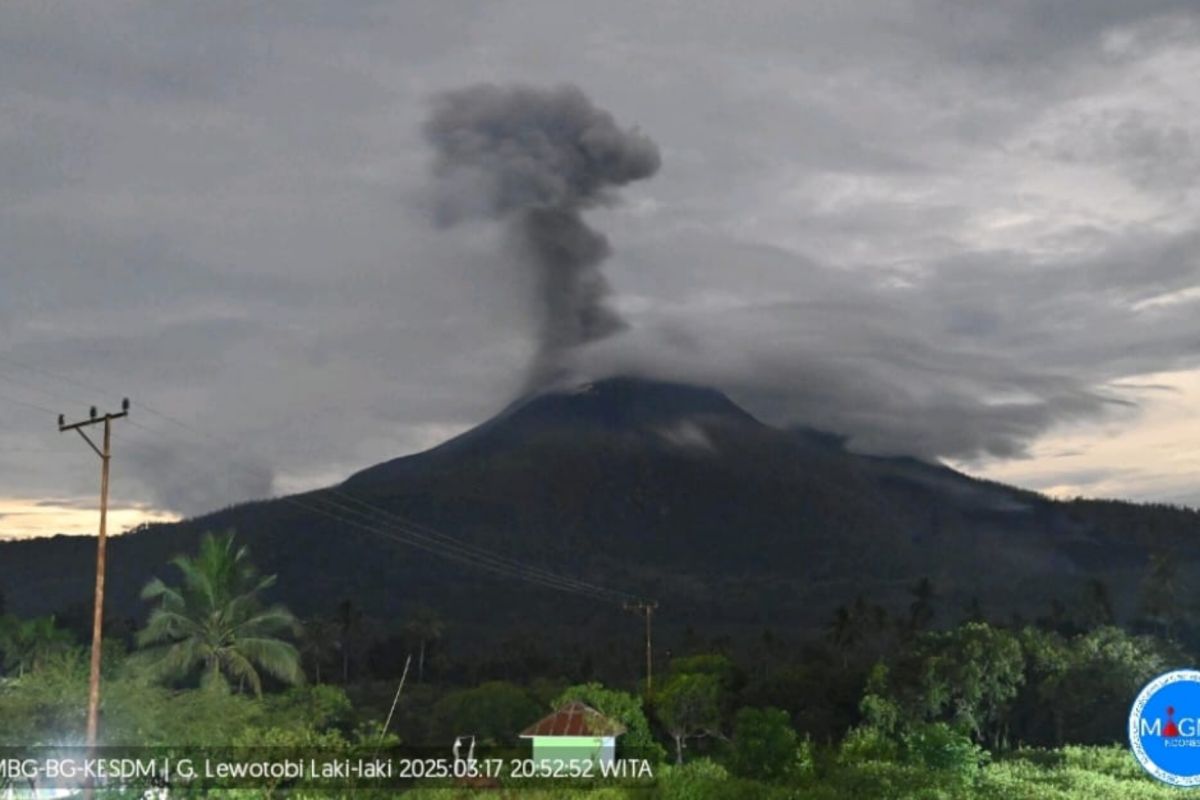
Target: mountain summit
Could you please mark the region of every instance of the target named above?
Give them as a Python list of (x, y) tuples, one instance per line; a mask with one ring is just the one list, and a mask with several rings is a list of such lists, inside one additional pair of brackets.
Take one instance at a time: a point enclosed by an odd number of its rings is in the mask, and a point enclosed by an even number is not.
[(631, 377), (616, 377), (571, 387), (540, 392), (517, 400), (490, 420), (427, 452), (392, 460), (357, 473), (345, 483), (349, 486), (376, 484), (407, 473), (415, 465), (447, 459), (481, 457), (503, 450), (544, 445), (553, 440), (568, 448), (583, 439), (627, 440), (639, 436), (643, 442), (657, 440), (682, 446), (703, 446), (708, 443), (706, 428), (761, 428), (762, 424), (716, 389)]
[[(301, 614), (322, 613), (345, 597), (385, 619), (417, 604), (430, 605), (484, 643), (496, 632), (530, 625), (548, 639), (578, 635), (583, 626), (624, 624), (609, 606), (616, 592), (658, 599), (665, 629), (690, 625), (735, 636), (762, 630), (823, 628), (835, 608), (861, 595), (903, 614), (911, 585), (929, 576), (945, 609), (976, 607), (995, 618), (1044, 613), (1053, 600), (1069, 604), (1090, 578), (1107, 582), (1119, 613), (1130, 611), (1148, 552), (1170, 548), (1183, 563), (1196, 561), (1200, 514), (1174, 509), (1099, 502), (1056, 502), (1030, 492), (972, 479), (945, 467), (912, 459), (868, 457), (846, 451), (836, 437), (764, 425), (717, 390), (622, 376), (525, 398), (483, 424), (432, 450), (386, 462), (359, 472), (337, 487), (249, 504), (116, 538), (111, 544), (111, 607), (124, 615), (145, 613), (136, 592), (171, 556), (191, 548), (202, 531), (236, 528), (265, 571), (278, 573), (281, 598)], [(15, 611), (44, 614), (87, 601), (93, 546), (89, 539), (59, 539), (0, 543), (0, 580)], [(485, 549), (501, 558), (604, 589), (605, 597), (559, 591), (543, 582), (481, 569), (476, 559), (458, 557), (455, 542)]]

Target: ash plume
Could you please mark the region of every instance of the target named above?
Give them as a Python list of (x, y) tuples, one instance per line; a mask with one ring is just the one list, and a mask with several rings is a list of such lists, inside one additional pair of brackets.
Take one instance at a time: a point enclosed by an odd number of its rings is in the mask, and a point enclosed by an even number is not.
[[(265, 461), (256, 457), (232, 457), (215, 445), (189, 444), (189, 453), (200, 458), (189, 459), (176, 447), (142, 440), (128, 450), (128, 458), (135, 477), (148, 489), (156, 508), (176, 512), (186, 517), (195, 516), (246, 501), (267, 498), (273, 493), (275, 474), (273, 468)], [(206, 474), (202, 466), (204, 462), (225, 464), (219, 473)]]
[(541, 308), (537, 353), (527, 388), (536, 388), (556, 377), (564, 351), (607, 337), (626, 325), (606, 301), (611, 291), (600, 267), (611, 252), (606, 236), (588, 226), (582, 215), (586, 209), (615, 202), (617, 187), (654, 175), (661, 163), (656, 143), (636, 130), (621, 129), (609, 113), (595, 106), (581, 90), (570, 85), (546, 89), (523, 86), (478, 85), (438, 95), (424, 133), (436, 151), (437, 219), (448, 226), (469, 218), (493, 219), (504, 224), (517, 261), (531, 271)]

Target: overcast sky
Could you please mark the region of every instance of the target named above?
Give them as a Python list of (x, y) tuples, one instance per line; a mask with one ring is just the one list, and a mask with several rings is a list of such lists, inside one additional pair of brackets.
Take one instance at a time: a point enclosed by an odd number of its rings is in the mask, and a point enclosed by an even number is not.
[(594, 103), (658, 143), (662, 169), (623, 190), (620, 204), (585, 212), (613, 247), (604, 269), (627, 330), (571, 354), (580, 376), (632, 371), (715, 384), (767, 421), (843, 432), (859, 451), (917, 454), (1046, 492), (1200, 504), (1200, 192), (1200, 14), (1194, 2), (1075, 0), (1060, 2), (506, 2), (66, 3), (16, 0), (0, 7), (0, 537), (93, 528), (97, 460), (80, 441), (56, 433), (52, 411), (82, 416), (90, 404), (116, 406), (124, 393), (143, 403), (117, 428), (113, 499), (120, 526), (335, 481), (364, 466), (432, 445), (496, 412), (520, 389), (536, 349), (529, 293), (503, 252), (501, 232), (485, 221), (438, 228), (431, 212), (431, 147), (421, 133), (435, 94), (483, 82), (578, 86)]

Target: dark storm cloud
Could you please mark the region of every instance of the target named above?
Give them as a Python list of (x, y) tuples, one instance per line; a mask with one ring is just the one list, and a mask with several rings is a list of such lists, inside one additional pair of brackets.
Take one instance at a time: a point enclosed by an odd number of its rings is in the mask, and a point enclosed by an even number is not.
[(1200, 283), (1200, 235), (1134, 236), (1090, 257), (1032, 266), (1014, 253), (979, 254), (931, 262), (920, 276), (882, 269), (873, 274), (833, 269), (761, 247), (732, 248), (713, 241), (696, 243), (695, 259), (705, 250), (719, 261), (739, 264), (746, 280), (767, 280), (776, 270), (787, 269), (792, 279), (788, 299), (739, 299), (735, 295), (645, 313), (637, 330), (578, 355), (575, 368), (593, 376), (630, 372), (719, 385), (772, 423), (815, 427), (845, 435), (854, 449), (867, 452), (967, 459), (1020, 456), (1045, 432), (1072, 420), (1136, 418), (1136, 397), (1115, 384), (1122, 376), (1194, 366), (1200, 343), (1192, 305), (1185, 303), (1148, 311), (1138, 308), (1143, 300)]
[(539, 349), (529, 383), (535, 389), (556, 375), (562, 352), (604, 338), (625, 326), (607, 303), (610, 288), (600, 268), (611, 252), (607, 238), (583, 222), (583, 210), (616, 201), (616, 188), (653, 175), (661, 164), (657, 146), (640, 131), (621, 129), (609, 113), (595, 106), (576, 86), (543, 87), (479, 85), (440, 94), (424, 131), (437, 154), (437, 215), (447, 225), (474, 216), (505, 221), (517, 261), (531, 270), (540, 301)]
[[(1060, 422), (1090, 418), (1128, 408), (1129, 403), (1114, 393), (1094, 389), (1086, 382), (959, 345), (928, 341), (890, 316), (883, 302), (857, 308), (849, 315), (844, 305), (816, 301), (786, 306), (753, 306), (725, 313), (723, 323), (681, 333), (690, 323), (680, 319), (665, 330), (650, 327), (588, 354), (579, 369), (596, 375), (633, 372), (719, 386), (767, 421), (783, 426), (798, 425), (844, 434), (853, 450), (872, 453), (962, 458), (1019, 456), (1039, 436)], [(772, 315), (804, 316), (806, 323), (791, 326), (788, 338), (779, 337)], [(872, 324), (864, 325), (856, 314), (879, 314)]]
[[(1194, 184), (1200, 114), (1190, 76), (1200, 69), (1200, 34), (1194, 2), (1086, 0), (968, 4), (928, 1), (802, 5), (789, 2), (564, 4), (553, 0), (490, 4), (301, 2), (257, 6), (219, 1), (202, 5), (3, 3), (0, 16), (0, 353), (79, 380), (69, 385), (0, 364), (0, 392), (27, 404), (1, 403), (0, 471), (9, 492), (30, 497), (92, 496), (96, 465), (54, 432), (53, 413), (130, 395), (239, 445), (203, 452), (209, 473), (181, 454), (212, 443), (142, 414), (117, 432), (118, 453), (149, 452), (114, 464), (114, 497), (186, 509), (336, 480), (359, 467), (419, 448), (486, 418), (522, 389), (523, 371), (549, 340), (578, 345), (561, 360), (582, 375), (627, 368), (716, 384), (774, 422), (836, 429), (861, 449), (941, 455), (1019, 454), (1060, 425), (1103, 418), (1136, 425), (1136, 410), (1113, 401), (1144, 397), (1112, 385), (1139, 374), (1196, 367), (1197, 201)], [(577, 84), (585, 95), (531, 93), (524, 109), (571, 122), (530, 152), (520, 136), (514, 165), (492, 150), (514, 98), (503, 89), (480, 90), (464, 108), (454, 155), (468, 169), (443, 168), (449, 185), (484, 190), (443, 196), (445, 218), (502, 217), (510, 235), (501, 247), (483, 226), (459, 224), (451, 236), (428, 226), (428, 97), (483, 80), (509, 85)], [(575, 267), (537, 282), (510, 269), (514, 257), (559, 249)], [(667, 168), (651, 182), (653, 145), (624, 127), (634, 123), (653, 133)], [(536, 288), (551, 300), (529, 309)], [(623, 204), (604, 202), (620, 186)]]

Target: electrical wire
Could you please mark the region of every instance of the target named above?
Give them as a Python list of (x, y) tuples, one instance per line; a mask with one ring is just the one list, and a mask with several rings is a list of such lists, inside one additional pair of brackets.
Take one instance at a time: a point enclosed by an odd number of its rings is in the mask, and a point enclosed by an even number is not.
[[(394, 512), (379, 507), (340, 489), (333, 487), (304, 495), (321, 506), (299, 500), (295, 495), (276, 498), (289, 503), (442, 557), (487, 570), (500, 575), (559, 590), (610, 602), (623, 602), (634, 599), (634, 595), (557, 573), (458, 539), (428, 526), (413, 522)], [(133, 405), (162, 420), (202, 438), (240, 449), (242, 445), (225, 437), (221, 437), (153, 407), (143, 401), (132, 401)], [(20, 362), (1, 355), (0, 360), (77, 387), (95, 391), (100, 388), (51, 371)], [(164, 432), (127, 419), (129, 425), (156, 436), (166, 436)], [(41, 387), (32, 387), (49, 396), (60, 396)], [(45, 407), (26, 403), (52, 414), (57, 413)], [(340, 498), (343, 502), (322, 495), (328, 494)], [(205, 466), (212, 466), (205, 460)]]
[(40, 404), (17, 398), (4, 394), (0, 394), (0, 399), (30, 409), (49, 414), (53, 417), (57, 417), (58, 413), (54, 410)]
[[(326, 488), (303, 495), (282, 496), (276, 499), (358, 528), (457, 562), (474, 566), (507, 577), (607, 602), (623, 602), (634, 599), (634, 595), (587, 582), (506, 556), (446, 534), (429, 526), (415, 523), (391, 511), (379, 507), (336, 488)], [(145, 403), (134, 402), (136, 406), (195, 435), (223, 445), (240, 449), (242, 445), (198, 428), (169, 414), (148, 408)], [(127, 419), (128, 425), (161, 437), (165, 433)], [(191, 455), (185, 452), (182, 457), (192, 460)], [(204, 466), (211, 469), (211, 464), (205, 459)]]

